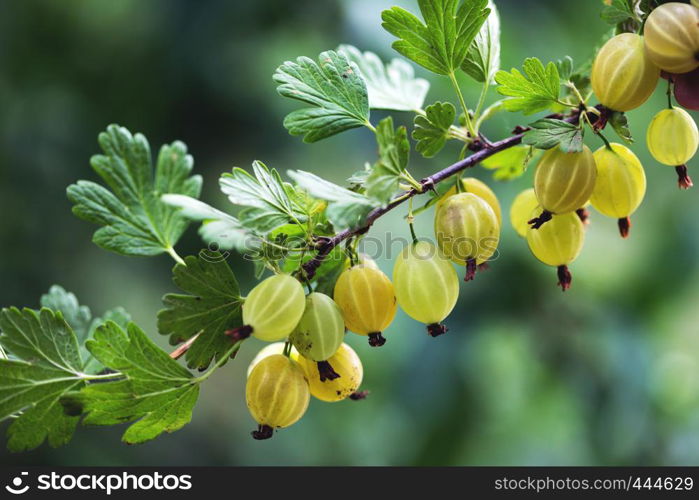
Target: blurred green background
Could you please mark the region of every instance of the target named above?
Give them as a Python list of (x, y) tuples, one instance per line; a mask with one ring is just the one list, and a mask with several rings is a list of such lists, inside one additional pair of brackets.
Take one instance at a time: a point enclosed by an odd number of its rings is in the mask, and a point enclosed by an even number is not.
[[(437, 340), (426, 337), (423, 327), (399, 312), (383, 349), (370, 349), (362, 337), (347, 338), (364, 360), (367, 401), (325, 404), (313, 400), (304, 420), (263, 443), (249, 438), (253, 423), (244, 404), (245, 368), (261, 344), (250, 340), (236, 359), (206, 383), (190, 426), (141, 446), (125, 446), (118, 441), (123, 428), (79, 428), (71, 445), (55, 450), (46, 447), (16, 456), (0, 450), (0, 462), (8, 464), (101, 465), (486, 465), (592, 465), (699, 464), (699, 226), (697, 189), (679, 193), (672, 169), (653, 163), (642, 140), (651, 115), (664, 106), (662, 84), (651, 101), (630, 116), (637, 152), (647, 168), (648, 193), (626, 242), (617, 236), (616, 222), (594, 213), (583, 255), (573, 264), (574, 288), (563, 295), (556, 286), (555, 270), (537, 263), (506, 221), (498, 260), (474, 282), (463, 286), (459, 305), (448, 321), (450, 332)], [(345, 42), (393, 58), (389, 37), (380, 27), (380, 10), (397, 4), (416, 11), (415, 2), (390, 0), (305, 0), (289, 1), (79, 0), (72, 1), (1, 0), (0, 13), (0, 305), (37, 306), (39, 296), (58, 282), (98, 313), (119, 304), (164, 347), (154, 325), (162, 294), (172, 291), (169, 256), (146, 259), (120, 257), (97, 248), (90, 241), (94, 226), (72, 217), (64, 188), (79, 178), (96, 179), (87, 161), (97, 150), (96, 135), (113, 121), (148, 136), (153, 150), (177, 138), (187, 143), (205, 183), (203, 199), (224, 210), (228, 202), (216, 189), (219, 173), (258, 159), (280, 170), (303, 168), (340, 182), (376, 155), (369, 131), (355, 130), (310, 146), (288, 135), (281, 123), (286, 112), (299, 106), (277, 96), (271, 76), (278, 63), (300, 55), (312, 56)], [(599, 18), (602, 2), (567, 0), (499, 0), (503, 29), (503, 68), (518, 67), (527, 55), (550, 61), (569, 55), (581, 63), (608, 28)], [(473, 172), (495, 187), (506, 215), (514, 195), (531, 184), (531, 173), (511, 183), (494, 183), (482, 168)], [(454, 161), (459, 147), (452, 144), (436, 160), (413, 159), (413, 174), (419, 178)], [(372, 235), (409, 236), (399, 209), (375, 225)], [(502, 137), (527, 117), (500, 116), (484, 130), (491, 138)], [(427, 101), (454, 100), (447, 81), (416, 70), (433, 82)], [(253, 285), (251, 265), (236, 256), (230, 259), (245, 291)], [(182, 255), (196, 252), (202, 245), (193, 227), (177, 248)], [(416, 222), (420, 235), (431, 236), (431, 214), (426, 213)], [(479, 88), (463, 78), (467, 96), (473, 103)], [(390, 274), (390, 255), (384, 255), (379, 264)], [(595, 149), (601, 144), (592, 136), (587, 143)]]

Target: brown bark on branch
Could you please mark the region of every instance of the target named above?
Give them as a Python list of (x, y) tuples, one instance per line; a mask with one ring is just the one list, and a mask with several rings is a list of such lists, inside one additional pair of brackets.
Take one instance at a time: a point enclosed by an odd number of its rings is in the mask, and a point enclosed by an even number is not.
[[(528, 128), (518, 127), (515, 135), (493, 143), (484, 138), (479, 143), (481, 148), (470, 156), (451, 165), (420, 181), (420, 189), (414, 188), (398, 195), (385, 206), (375, 208), (368, 214), (365, 224), (356, 228), (346, 229), (329, 238), (322, 239), (318, 245), (318, 253), (310, 260), (303, 264), (302, 268), (307, 279), (311, 279), (322, 262), (335, 247), (351, 237), (366, 233), (376, 220), (414, 196), (425, 193), (441, 182), (459, 173), (480, 163), (495, 154), (520, 144)], [(578, 112), (564, 119), (571, 123), (578, 123), (580, 117)]]

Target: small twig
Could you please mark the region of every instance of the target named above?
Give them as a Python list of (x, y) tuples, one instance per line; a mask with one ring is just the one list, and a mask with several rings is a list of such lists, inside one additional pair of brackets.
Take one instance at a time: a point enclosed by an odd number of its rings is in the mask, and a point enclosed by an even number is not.
[(176, 360), (183, 356), (189, 349), (197, 339), (201, 333), (201, 332), (195, 335), (179, 346), (175, 350), (170, 353), (170, 357), (175, 360)]

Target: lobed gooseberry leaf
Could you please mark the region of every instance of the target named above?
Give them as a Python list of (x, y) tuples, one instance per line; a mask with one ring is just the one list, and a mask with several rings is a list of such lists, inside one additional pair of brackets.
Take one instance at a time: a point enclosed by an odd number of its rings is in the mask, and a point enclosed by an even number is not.
[(501, 95), (512, 97), (504, 102), (505, 109), (515, 112), (520, 111), (527, 115), (546, 110), (557, 103), (560, 93), (561, 80), (556, 63), (551, 62), (545, 67), (538, 58), (527, 58), (523, 64), (523, 73), (516, 69), (512, 69), (511, 72), (500, 71), (495, 75), (496, 82), (500, 85), (496, 88)]
[(379, 149), (380, 160), (372, 169), (365, 182), (366, 196), (382, 204), (388, 203), (396, 192), (401, 178), (403, 177), (409, 161), (410, 145), (407, 135), (407, 131), (404, 126), (394, 129), (392, 117), (387, 117), (379, 123), (376, 129), (376, 136)]
[(110, 369), (119, 372), (118, 380), (89, 384), (79, 391), (63, 395), (60, 400), (68, 414), (85, 414), (83, 423), (87, 425), (113, 425), (135, 421), (123, 434), (123, 441), (130, 444), (141, 443), (154, 438), (164, 432), (174, 432), (189, 423), (199, 392), (199, 385), (191, 373), (154, 344), (138, 326), (130, 322), (125, 331), (117, 324), (110, 321), (98, 328), (93, 339), (88, 341), (87, 348), (100, 362)]
[(500, 54), (501, 50), (500, 39), (500, 17), (496, 6), (493, 0), (488, 0), (488, 7), (490, 12), (485, 22), (473, 41), (463, 62), (461, 68), (470, 76), (479, 82), (487, 82), (493, 85), (495, 74), (500, 70)]
[(230, 339), (224, 335), (224, 331), (242, 326), (242, 301), (238, 283), (223, 254), (219, 252), (203, 251), (197, 256), (187, 256), (184, 260), (185, 264), (176, 264), (173, 269), (173, 281), (185, 294), (167, 294), (162, 298), (166, 308), (158, 313), (158, 329), (161, 334), (170, 336), (170, 343), (175, 345), (199, 335), (185, 355), (189, 368), (205, 369), (215, 359), (219, 359), (230, 346)]
[(368, 214), (373, 208), (377, 207), (378, 203), (359, 193), (346, 189), (309, 172), (297, 170), (298, 171), (288, 171), (288, 175), (295, 181), (298, 187), (314, 197), (328, 202), (326, 213), (327, 218), (337, 230), (361, 226), (365, 221)]
[(204, 242), (216, 248), (226, 250), (236, 249), (241, 253), (257, 247), (257, 240), (251, 230), (245, 228), (238, 218), (217, 209), (197, 199), (182, 195), (168, 194), (161, 197), (164, 203), (181, 209), (181, 214), (191, 220), (202, 222), (199, 233)]
[(160, 198), (163, 193), (175, 193), (198, 198), (202, 181), (200, 176), (190, 176), (193, 161), (184, 144), (178, 141), (162, 146), (153, 172), (150, 147), (145, 137), (140, 134), (132, 135), (126, 128), (111, 124), (106, 131), (99, 134), (99, 143), (105, 154), (92, 156), (90, 164), (110, 189), (91, 181), (81, 180), (67, 188), (67, 196), (73, 204), (73, 212), (77, 217), (103, 226), (94, 233), (93, 241), (102, 248), (125, 255), (142, 256), (152, 256), (170, 251), (188, 226), (188, 221), (173, 208), (163, 203)]
[(413, 111), (421, 109), (430, 86), (427, 80), (415, 77), (413, 66), (403, 60), (395, 58), (385, 65), (377, 55), (372, 52), (363, 52), (351, 45), (339, 45), (338, 52), (346, 56), (348, 60), (356, 64), (359, 69), (367, 87), (369, 106), (373, 109), (383, 109), (399, 111)]
[(437, 102), (427, 107), (424, 115), (416, 115), (414, 122), (414, 130), (412, 134), (413, 139), (417, 141), (416, 150), (422, 154), (425, 158), (430, 158), (436, 155), (444, 146), (449, 138), (449, 131), (456, 117), (456, 109), (452, 103)]
[(512, 180), (519, 177), (524, 174), (532, 157), (532, 148), (528, 146), (515, 146), (492, 155), (480, 164), (485, 168), (493, 170), (493, 178), (497, 180)]
[(327, 51), (320, 54), (318, 63), (307, 57), (299, 57), (295, 62), (287, 61), (278, 68), (274, 75), (274, 81), (279, 84), (277, 90), (280, 95), (301, 101), (310, 105), (311, 107), (294, 111), (285, 118), (284, 125), (292, 135), (303, 135), (305, 142), (312, 143), (350, 129), (369, 124), (370, 111), (366, 84), (357, 65), (349, 60), (346, 55), (333, 51)]
[(383, 28), (399, 39), (391, 45), (396, 51), (432, 72), (443, 75), (453, 74), (461, 67), (474, 39), (491, 11), (486, 7), (489, 0), (417, 0), (424, 22), (411, 13), (399, 7), (393, 7), (382, 12)]
[(22, 310), (13, 307), (0, 310), (0, 342), (14, 359), (0, 359), (0, 421), (10, 418), (15, 418), (8, 429), (8, 449), (14, 452), (33, 449), (39, 446), (46, 440), (53, 448), (65, 444), (72, 438), (79, 418), (65, 415), (59, 400), (62, 395), (84, 386), (85, 378), (79, 345), (75, 334), (60, 312), (56, 312), (44, 307), (39, 312), (26, 308)]
[(624, 142), (628, 144), (633, 144), (634, 140), (631, 133), (627, 117), (625, 113), (621, 112), (614, 111), (610, 113), (608, 118), (608, 122), (612, 127), (616, 133)]
[(605, 6), (601, 13), (601, 18), (609, 24), (615, 26), (630, 20), (636, 20), (637, 16), (634, 10), (633, 3), (629, 0), (604, 0)]
[(584, 128), (579, 125), (575, 125), (565, 121), (556, 119), (545, 118), (530, 124), (531, 130), (524, 134), (523, 143), (541, 149), (551, 149), (558, 146), (563, 151), (567, 153), (577, 152), (581, 152), (583, 148)]
[(0, 420), (14, 418), (8, 429), (8, 447), (12, 452), (36, 448), (46, 440), (54, 447), (67, 443), (72, 437), (79, 418), (65, 414), (59, 400), (66, 394), (84, 387), (88, 381), (100, 377), (95, 374), (105, 368), (85, 346), (98, 328), (108, 322), (124, 326), (130, 319), (128, 313), (120, 307), (109, 310), (101, 317), (93, 318), (89, 308), (79, 304), (76, 296), (55, 284), (40, 299), (42, 310), (8, 308), (0, 311), (0, 375)]
[(124, 327), (131, 319), (130, 315), (122, 308), (118, 307), (107, 311), (102, 317), (93, 318), (90, 309), (86, 306), (80, 305), (75, 295), (58, 285), (53, 285), (47, 294), (42, 295), (40, 302), (41, 307), (50, 309), (61, 314), (73, 331), (80, 347), (81, 357), (84, 362), (83, 371), (87, 373), (96, 373), (103, 367), (87, 350), (84, 343), (91, 338), (96, 328), (108, 321), (113, 321)]
[[(253, 175), (236, 166), (231, 173), (224, 173), (220, 179), (220, 187), (222, 192), (227, 195), (230, 202), (244, 208), (238, 214), (237, 218), (242, 226), (261, 234), (266, 234), (281, 226), (291, 223), (301, 224), (306, 222), (308, 218), (306, 200), (295, 189), (291, 184), (283, 182), (278, 172), (274, 169), (268, 169), (262, 162), (256, 161), (253, 164)], [(228, 218), (228, 224), (234, 223)]]

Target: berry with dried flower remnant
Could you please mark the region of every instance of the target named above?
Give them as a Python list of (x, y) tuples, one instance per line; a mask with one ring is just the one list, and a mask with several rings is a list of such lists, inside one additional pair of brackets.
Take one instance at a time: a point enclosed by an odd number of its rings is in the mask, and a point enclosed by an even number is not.
[(598, 173), (596, 183), (591, 199), (592, 206), (601, 213), (606, 216), (618, 219), (621, 237), (627, 238), (630, 226), (630, 217), (640, 205), (645, 195), (646, 189), (646, 178), (644, 170), (640, 161), (630, 149), (623, 145), (615, 143), (609, 146), (603, 146), (594, 153)]
[(611, 38), (599, 51), (595, 59), (591, 75), (591, 79), (593, 90), (600, 103), (612, 110), (623, 112), (629, 111), (637, 108), (647, 101), (656, 87), (660, 74), (660, 69), (648, 57), (644, 48), (644, 40), (641, 36), (630, 33), (624, 33)]
[(306, 297), (306, 306), (302, 317), (290, 337), (290, 341), (302, 356), (307, 359), (318, 363), (321, 380), (332, 379), (339, 376), (333, 369), (331, 364), (327, 360), (335, 353), (342, 343), (345, 334), (343, 317), (339, 306), (327, 295), (317, 292), (313, 292)]
[(249, 376), (246, 385), (246, 403), (252, 416), (259, 426), (252, 434), (255, 439), (267, 439), (273, 436), (273, 428), (282, 428), (290, 426), (299, 420), (307, 410), (310, 398), (310, 390), (303, 371), (298, 363), (283, 355), (274, 354), (264, 358), (254, 367)]
[(652, 11), (646, 21), (644, 28), (646, 50), (649, 58), (659, 67), (668, 73), (679, 74), (687, 73), (699, 67), (699, 9), (686, 3), (670, 2), (659, 6)]
[(528, 221), (530, 220), (531, 214), (539, 205), (534, 188), (529, 188), (519, 193), (514, 200), (511, 206), (510, 213), (510, 221), (512, 226), (520, 237), (525, 238), (529, 227)]
[(305, 296), (303, 288), (300, 282), (288, 274), (280, 274), (265, 279), (253, 288), (243, 304), (242, 311), (243, 326), (226, 332), (228, 336), (235, 340), (241, 340), (251, 335), (261, 340), (271, 342), (282, 340), (291, 333), (300, 320), (305, 308)]
[(678, 182), (680, 188), (686, 189), (692, 186), (692, 182), (687, 173), (686, 163), (695, 155), (699, 146), (699, 131), (696, 124), (690, 115), (681, 108), (674, 107), (660, 111), (652, 120), (647, 130), (647, 144), (652, 156), (660, 163), (675, 167), (678, 174)]
[(363, 377), (363, 368), (360, 358), (351, 347), (343, 343), (334, 355), (328, 360), (339, 375), (337, 379), (321, 381), (317, 364), (302, 357), (299, 363), (304, 372), (309, 384), (311, 395), (320, 400), (327, 402), (334, 402), (343, 400), (355, 393), (361, 384)]
[(474, 279), (478, 265), (485, 263), (493, 256), (497, 249), (500, 235), (500, 226), (495, 213), (489, 204), (479, 197), (471, 193), (461, 193), (449, 197), (436, 212), (434, 224), (435, 233), (439, 247), (446, 256), (454, 262), (467, 268), (465, 280), (469, 281)]
[(459, 289), (459, 280), (456, 272), (452, 264), (437, 247), (427, 241), (420, 241), (405, 247), (394, 263), (393, 278), (398, 304), (412, 318), (428, 325), (428, 333), (434, 337), (446, 332), (446, 327), (441, 323), (452, 311), (458, 299)]
[(557, 268), (558, 274), (558, 283), (564, 291), (571, 287), (572, 277), (568, 267), (578, 256), (583, 246), (585, 233), (583, 224), (576, 212), (559, 215), (554, 215), (550, 222), (538, 229), (529, 228), (527, 235), (527, 241), (530, 249), (535, 257), (543, 263)]
[(362, 265), (358, 265), (344, 271), (337, 280), (334, 290), (334, 299), (342, 312), (345, 326), (353, 333), (369, 336), (369, 344), (376, 347), (381, 346), (386, 342), (382, 333), (394, 319), (397, 308), (394, 286), (389, 279), (382, 271)]
[(578, 209), (585, 206), (593, 192), (597, 176), (596, 164), (592, 153), (587, 146), (583, 146), (583, 150), (579, 152), (567, 153), (557, 147), (546, 152), (537, 165), (534, 182), (535, 193), (542, 212), (528, 221), (532, 228), (537, 229), (550, 220), (553, 215), (574, 212)]
[[(491, 206), (494, 212), (500, 225), (501, 225), (501, 207), (496, 195), (489, 186), (479, 179), (472, 177), (469, 177), (461, 179), (462, 192), (472, 193), (478, 196)], [(445, 193), (437, 203), (436, 208), (439, 209), (449, 197), (457, 194), (457, 187), (454, 185)]]

